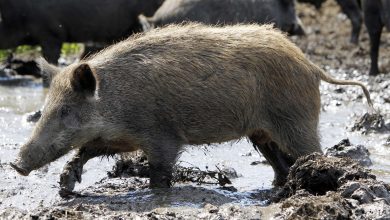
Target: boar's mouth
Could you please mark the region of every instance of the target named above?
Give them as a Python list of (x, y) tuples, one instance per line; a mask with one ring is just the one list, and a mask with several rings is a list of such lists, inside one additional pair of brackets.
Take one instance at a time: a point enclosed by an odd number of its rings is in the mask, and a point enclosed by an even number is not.
[(10, 165), (10, 166), (16, 170), (20, 175), (26, 176), (30, 175), (28, 174), (31, 172), (26, 169), (22, 168), (11, 162)]

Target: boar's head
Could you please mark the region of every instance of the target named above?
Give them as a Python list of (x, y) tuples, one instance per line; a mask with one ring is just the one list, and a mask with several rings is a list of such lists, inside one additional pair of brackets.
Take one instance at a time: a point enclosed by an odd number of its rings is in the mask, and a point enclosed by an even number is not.
[(94, 107), (98, 101), (95, 94), (97, 84), (96, 75), (89, 65), (85, 63), (71, 65), (61, 70), (43, 61), (40, 68), (53, 79), (51, 85), (41, 116), (34, 129), (30, 138), (21, 148), (17, 160), (10, 165), (23, 175), (28, 175), (31, 171), (39, 168), (59, 158), (70, 151), (74, 147), (78, 147), (90, 140), (95, 134), (96, 123), (93, 123), (95, 117), (99, 117)]

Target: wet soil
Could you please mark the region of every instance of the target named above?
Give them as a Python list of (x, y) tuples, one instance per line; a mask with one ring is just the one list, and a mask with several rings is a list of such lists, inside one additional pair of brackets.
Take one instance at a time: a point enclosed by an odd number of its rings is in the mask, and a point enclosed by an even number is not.
[(291, 169), (287, 179), (289, 180), (284, 187), (275, 194), (274, 201), (281, 203), (281, 211), (276, 215), (276, 219), (377, 219), (390, 217), (390, 186), (384, 182), (376, 180), (376, 178), (368, 169), (364, 168), (352, 159), (346, 158), (326, 157), (317, 153), (298, 159)]
[(365, 146), (361, 145), (354, 145), (350, 143), (349, 139), (343, 139), (337, 144), (332, 147), (327, 149), (325, 153), (325, 155), (329, 156), (340, 157), (347, 157), (353, 159), (361, 165), (367, 167), (372, 165), (372, 162), (370, 158), (370, 154), (368, 150)]

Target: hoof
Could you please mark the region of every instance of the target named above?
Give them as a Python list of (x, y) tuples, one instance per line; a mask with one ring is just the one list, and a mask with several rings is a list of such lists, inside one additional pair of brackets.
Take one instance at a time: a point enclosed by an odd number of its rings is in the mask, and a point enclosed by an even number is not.
[(82, 171), (81, 168), (73, 166), (72, 167), (69, 163), (65, 168), (63, 172), (60, 176), (60, 185), (61, 189), (66, 189), (67, 191), (71, 191), (74, 189), (76, 181), (80, 183), (82, 179), (81, 178)]
[(81, 197), (85, 197), (85, 196), (79, 193), (71, 191), (67, 189), (63, 188), (62, 187), (59, 191), (59, 194), (61, 198), (66, 199), (77, 198)]

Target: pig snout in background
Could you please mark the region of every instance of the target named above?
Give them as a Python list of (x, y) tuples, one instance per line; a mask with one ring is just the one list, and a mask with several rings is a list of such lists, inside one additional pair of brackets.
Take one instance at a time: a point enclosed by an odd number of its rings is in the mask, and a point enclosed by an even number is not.
[(204, 0), (188, 1), (166, 0), (162, 5), (155, 13), (152, 17), (140, 16), (139, 20), (145, 32), (146, 31), (153, 27), (160, 27), (169, 24), (179, 24), (185, 21), (198, 22), (217, 25), (244, 23), (256, 23), (261, 24), (274, 23), (276, 27), (292, 35), (304, 35), (305, 31), (295, 12), (295, 1), (291, 0), (256, 0), (252, 1), (240, 0), (235, 1), (225, 0)]
[(373, 1), (367, 0), (363, 0), (363, 8), (365, 24), (366, 25), (370, 40), (370, 52), (371, 64), (369, 72), (369, 75), (375, 76), (379, 74), (378, 60), (379, 52), (380, 41), (383, 27), (386, 26), (390, 32), (390, 0), (379, 0)]
[(310, 4), (314, 5), (317, 10), (321, 8), (322, 4), (327, 0), (298, 0), (298, 2), (306, 3), (310, 3)]

